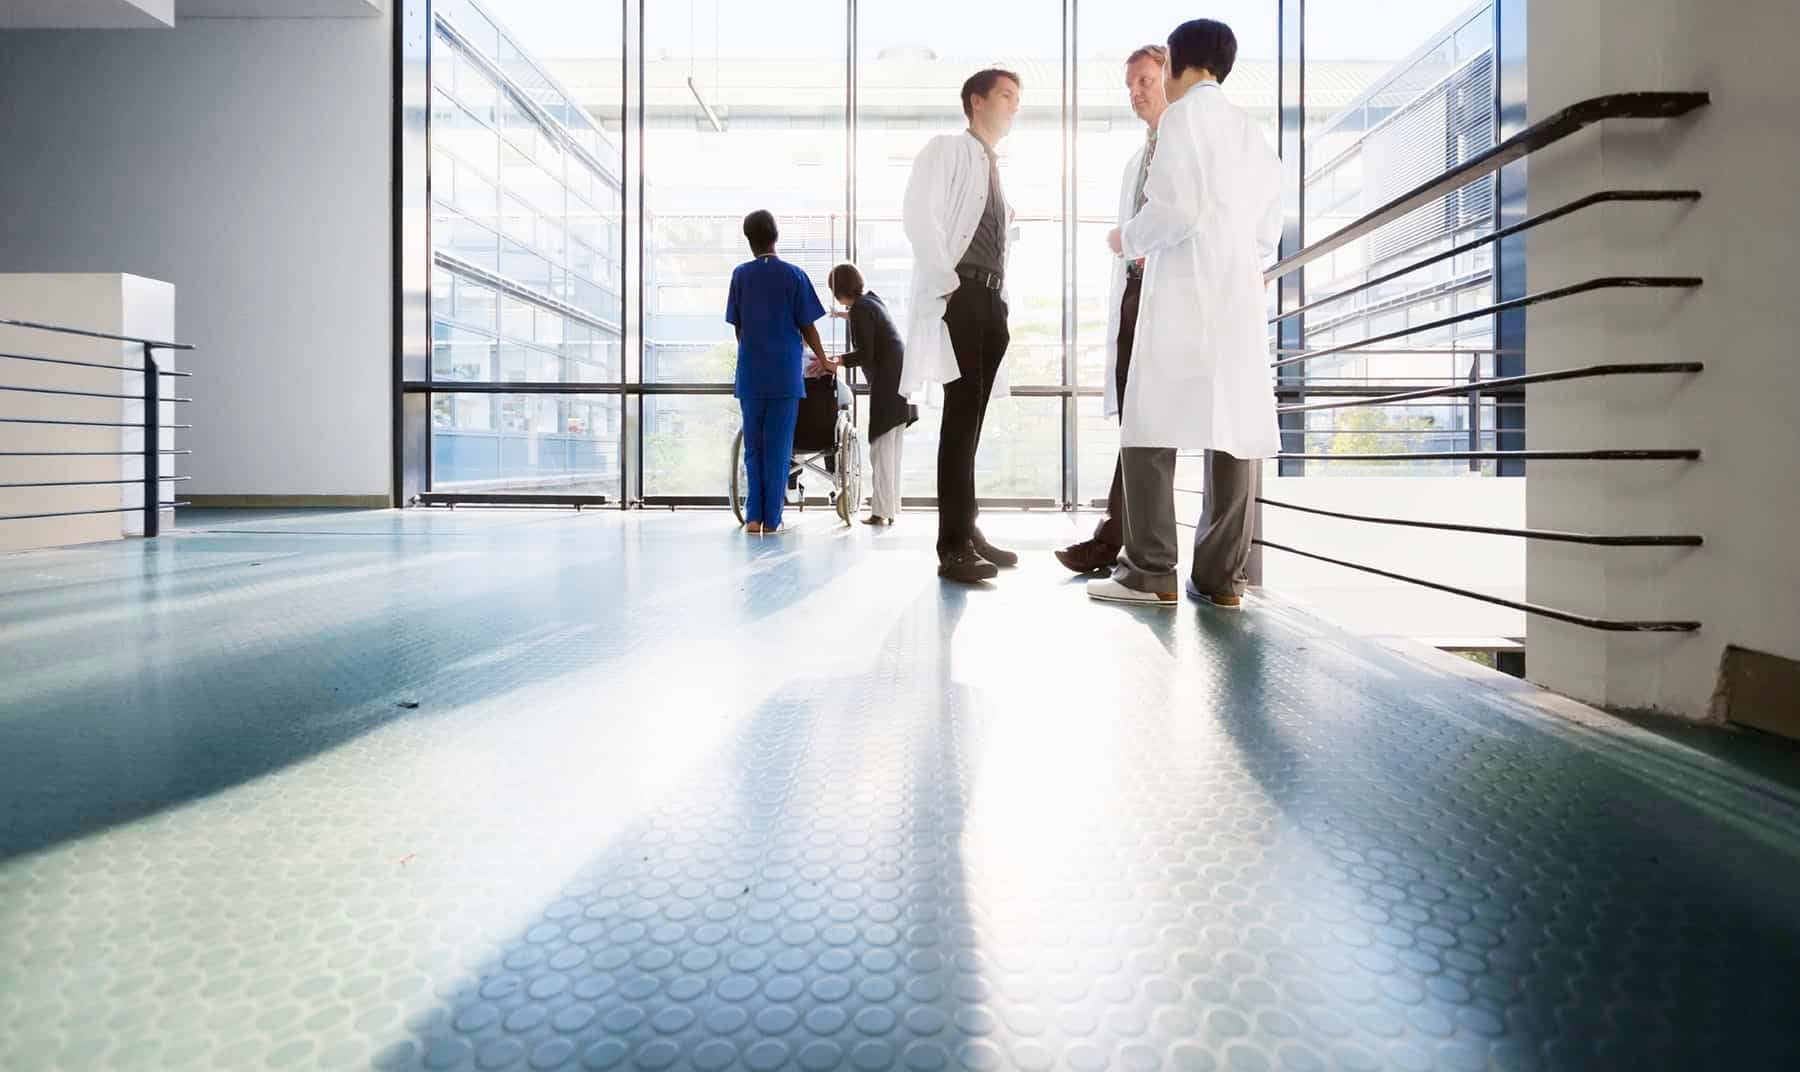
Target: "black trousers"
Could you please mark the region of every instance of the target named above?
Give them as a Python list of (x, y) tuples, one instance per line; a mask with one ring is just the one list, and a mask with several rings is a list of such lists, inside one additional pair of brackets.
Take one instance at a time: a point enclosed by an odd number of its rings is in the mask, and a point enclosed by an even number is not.
[[(1115, 376), (1120, 419), (1122, 423), (1124, 400), (1139, 308), (1142, 281), (1140, 276), (1128, 275), (1121, 302), (1119, 335), (1117, 340), (1118, 356)], [(1124, 484), (1121, 459), (1116, 459), (1106, 510), (1094, 533), (1093, 540), (1117, 549), (1125, 544), (1122, 521), (1124, 514)]]
[(959, 379), (945, 385), (938, 457), (938, 497), (939, 531), (937, 549), (940, 557), (972, 544), (976, 536), (977, 507), (974, 477), (975, 459), (993, 383), (1008, 346), (1007, 308), (998, 291), (965, 279), (948, 301), (944, 317), (959, 370)]

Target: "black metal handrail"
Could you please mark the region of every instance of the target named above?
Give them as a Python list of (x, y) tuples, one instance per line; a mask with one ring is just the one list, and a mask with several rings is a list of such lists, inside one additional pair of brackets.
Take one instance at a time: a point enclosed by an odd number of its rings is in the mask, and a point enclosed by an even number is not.
[(193, 351), (195, 346), (167, 341), (161, 341), (139, 336), (122, 335), (14, 319), (0, 318), (0, 326), (12, 327), (80, 337), (133, 343), (156, 349), (166, 349), (180, 351)]
[[(131, 401), (139, 400), (141, 396), (112, 393), (15, 386), (0, 384), (0, 391), (22, 393), (46, 394), (63, 396), (126, 400)], [(171, 403), (192, 403), (194, 399), (182, 397), (171, 397), (162, 400)]]
[(1479, 450), (1407, 453), (1403, 452), (1384, 452), (1352, 454), (1279, 453), (1276, 458), (1290, 460), (1359, 461), (1473, 460), (1560, 461), (1698, 461), (1702, 455), (1698, 449), (1615, 449), (1581, 450), (1528, 449), (1524, 450)]
[(160, 534), (161, 513), (189, 503), (161, 500), (161, 484), (191, 480), (188, 476), (163, 476), (161, 466), (163, 457), (192, 454), (190, 450), (163, 449), (160, 442), (163, 428), (190, 429), (192, 424), (161, 422), (160, 403), (192, 403), (191, 397), (161, 397), (161, 382), (166, 377), (190, 378), (191, 373), (160, 369), (155, 354), (156, 350), (193, 351), (192, 345), (138, 336), (130, 336), (10, 318), (0, 318), (0, 326), (77, 337), (134, 344), (143, 348), (143, 365), (137, 367), (24, 354), (0, 353), (0, 359), (96, 369), (142, 375), (142, 395), (0, 384), (0, 392), (144, 402), (144, 415), (141, 423), (54, 418), (0, 417), (0, 423), (73, 427), (98, 427), (143, 430), (144, 442), (140, 451), (52, 450), (0, 451), (4, 457), (142, 457), (142, 478), (107, 480), (31, 481), (0, 483), (0, 490), (36, 488), (114, 486), (143, 483), (143, 504), (139, 507), (105, 508), (0, 515), (0, 521), (30, 520), (143, 511), (143, 535), (148, 539)]
[[(1382, 385), (1367, 382), (1319, 385), (1309, 380), (1304, 384), (1293, 384), (1277, 385), (1274, 393), (1278, 398), (1308, 396), (1339, 397), (1362, 399), (1379, 398), (1386, 396), (1371, 395), (1371, 390), (1379, 390)], [(1444, 383), (1443, 387), (1477, 387), (1476, 394), (1484, 393), (1488, 385), (1500, 381), (1496, 380), (1473, 380)], [(1488, 404), (1499, 407), (1524, 407), (1526, 402), (1511, 400), (1489, 400)]]
[[(78, 456), (137, 457), (142, 455), (144, 451), (0, 451), (0, 456), (9, 457), (49, 457)], [(162, 455), (191, 455), (194, 451), (183, 449), (166, 449), (157, 452)]]
[(1256, 545), (1403, 582), (1452, 594), (1546, 618), (1602, 631), (1619, 632), (1655, 632), (1688, 633), (1701, 629), (1701, 622), (1682, 620), (1644, 620), (1610, 619), (1578, 614), (1527, 602), (1512, 600), (1493, 595), (1297, 549), (1283, 544), (1258, 538), (1251, 541)]
[[(42, 488), (47, 487), (110, 486), (140, 483), (137, 478), (115, 479), (32, 482), (16, 482), (0, 483), (0, 489)], [(164, 482), (180, 482), (192, 480), (192, 476), (166, 476), (162, 478)]]
[(1669, 362), (1665, 363), (1628, 363), (1596, 365), (1554, 372), (1497, 378), (1463, 384), (1441, 386), (1375, 396), (1361, 396), (1342, 401), (1277, 406), (1278, 413), (1297, 413), (1365, 406), (1379, 406), (1419, 399), (1490, 393), (1497, 390), (1537, 384), (1622, 375), (1691, 374), (1703, 371), (1704, 365), (1698, 362)]
[(1611, 547), (1693, 547), (1703, 545), (1703, 537), (1696, 535), (1607, 535), (1527, 528), (1523, 529), (1429, 521), (1349, 513), (1259, 497), (1255, 501), (1263, 505), (1345, 520), (1385, 525), (1477, 534), (1495, 535), (1547, 541)]
[(1274, 281), (1454, 190), (1500, 170), (1504, 166), (1597, 123), (1620, 118), (1650, 119), (1680, 117), (1710, 102), (1706, 92), (1641, 92), (1606, 95), (1578, 102), (1533, 125), (1470, 160), (1413, 188), (1328, 236), (1283, 259), (1265, 273), (1265, 280)]
[[(54, 364), (122, 372), (134, 374), (144, 372), (141, 368), (47, 357), (6, 353), (0, 353), (0, 358), (13, 360)], [(159, 370), (157, 374), (162, 377), (183, 378), (191, 377), (192, 373), (181, 371), (165, 371)]]
[[(149, 512), (150, 507), (122, 507), (50, 512), (31, 514), (0, 515), (0, 521), (47, 519), (74, 516), (99, 515), (121, 513), (133, 513), (142, 508)], [(154, 504), (157, 510), (168, 510), (191, 505), (188, 501), (161, 501)]]
[(1596, 205), (1608, 203), (1681, 202), (1696, 202), (1703, 196), (1697, 190), (1608, 190), (1590, 195), (1447, 249), (1380, 276), (1326, 297), (1316, 299), (1270, 318), (1268, 323), (1276, 324), (1396, 280), (1421, 269), (1484, 247)]
[(1606, 276), (1495, 303), (1476, 309), (1367, 338), (1302, 352), (1272, 362), (1271, 367), (1279, 369), (1323, 357), (1354, 350), (1364, 345), (1392, 340), (1573, 296), (1608, 289), (1692, 289), (1704, 284), (1700, 277), (1628, 276)]
[[(69, 419), (37, 418), (16, 418), (0, 417), (0, 423), (56, 425), (61, 426), (78, 426), (150, 429), (152, 422), (116, 422)], [(192, 424), (164, 424), (160, 427), (175, 429), (192, 429)]]

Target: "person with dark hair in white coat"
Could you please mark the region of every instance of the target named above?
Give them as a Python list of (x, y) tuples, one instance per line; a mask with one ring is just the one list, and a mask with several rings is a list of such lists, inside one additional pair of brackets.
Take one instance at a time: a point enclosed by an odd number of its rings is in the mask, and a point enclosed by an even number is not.
[(943, 384), (943, 405), (938, 454), (939, 577), (972, 584), (997, 576), (997, 567), (1017, 565), (1018, 554), (992, 546), (976, 525), (975, 457), (990, 396), (1008, 394), (1002, 361), (1010, 341), (1005, 284), (1010, 216), (1001, 185), (996, 145), (1010, 130), (1020, 102), (1021, 82), (1016, 73), (988, 68), (968, 78), (961, 88), (962, 109), (969, 124), (964, 132), (933, 137), (915, 159), (903, 200), (903, 227), (914, 257), (900, 393), (915, 400), (928, 384)]
[(1258, 461), (1280, 451), (1267, 333), (1263, 269), (1274, 259), (1281, 228), (1279, 161), (1256, 122), (1225, 98), (1219, 85), (1229, 74), (1236, 56), (1236, 38), (1224, 23), (1202, 19), (1183, 23), (1168, 38), (1167, 95), (1171, 103), (1159, 127), (1159, 146), (1146, 180), (1146, 204), (1108, 240), (1117, 256), (1145, 259), (1141, 301), (1123, 407), (1120, 462), (1124, 491), (1124, 548), (1110, 578), (1088, 582), (1089, 597), (1114, 602), (1168, 606), (1177, 604), (1178, 532), (1172, 501), (1177, 450), (1208, 450), (1208, 495), (1195, 543), (1189, 588), (1196, 597), (1224, 607), (1239, 605), (1250, 548)]

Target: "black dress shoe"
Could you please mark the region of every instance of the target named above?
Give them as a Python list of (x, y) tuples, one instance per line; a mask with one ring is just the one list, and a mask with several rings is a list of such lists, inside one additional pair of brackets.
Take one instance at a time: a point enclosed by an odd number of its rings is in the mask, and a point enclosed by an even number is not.
[(996, 566), (978, 556), (973, 549), (963, 548), (940, 557), (938, 575), (943, 578), (964, 583), (973, 583), (993, 579), (998, 573)]
[(974, 539), (972, 544), (974, 552), (981, 558), (998, 567), (1011, 568), (1016, 567), (1019, 561), (1019, 556), (1014, 552), (998, 548), (989, 543), (982, 537), (978, 535)]
[(1116, 563), (1120, 548), (1090, 538), (1055, 552), (1057, 560), (1071, 571), (1078, 574), (1088, 574), (1112, 569)]

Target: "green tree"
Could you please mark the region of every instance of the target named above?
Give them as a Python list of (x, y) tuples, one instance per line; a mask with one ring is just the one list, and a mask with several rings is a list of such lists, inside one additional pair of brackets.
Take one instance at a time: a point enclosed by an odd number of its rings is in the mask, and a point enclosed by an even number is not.
[(1336, 434), (1331, 436), (1326, 452), (1334, 454), (1397, 453), (1412, 450), (1417, 444), (1415, 435), (1395, 433), (1409, 433), (1432, 430), (1437, 427), (1433, 418), (1428, 416), (1407, 416), (1396, 418), (1391, 410), (1369, 407), (1362, 407), (1339, 412), (1335, 425)]

